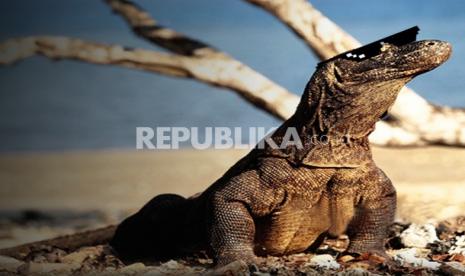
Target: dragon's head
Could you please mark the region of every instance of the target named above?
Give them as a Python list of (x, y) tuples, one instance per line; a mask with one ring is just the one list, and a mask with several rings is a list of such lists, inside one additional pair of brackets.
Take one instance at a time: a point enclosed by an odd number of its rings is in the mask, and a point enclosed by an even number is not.
[(366, 136), (372, 131), (377, 120), (388, 111), (389, 107), (393, 104), (401, 88), (414, 77), (435, 68), (447, 60), (451, 53), (451, 47), (449, 43), (436, 40), (415, 41), (416, 31), (415, 36), (395, 35), (354, 50), (344, 53), (319, 64), (307, 87), (299, 107), (305, 113), (317, 123), (322, 132), (341, 135), (349, 135), (356, 138)]
[(276, 150), (269, 148), (265, 149), (266, 155), (284, 157), (293, 163), (319, 167), (357, 167), (371, 162), (371, 152), (369, 148), (368, 136), (374, 129), (375, 124), (395, 101), (398, 94), (404, 85), (416, 76), (433, 69), (447, 60), (451, 53), (451, 46), (446, 42), (435, 40), (416, 41), (417, 26), (402, 32), (334, 57), (319, 64), (317, 69), (308, 83), (295, 114), (288, 120), (272, 135), (272, 139), (282, 145), (290, 128), (297, 130), (301, 143), (286, 143), (282, 149)]

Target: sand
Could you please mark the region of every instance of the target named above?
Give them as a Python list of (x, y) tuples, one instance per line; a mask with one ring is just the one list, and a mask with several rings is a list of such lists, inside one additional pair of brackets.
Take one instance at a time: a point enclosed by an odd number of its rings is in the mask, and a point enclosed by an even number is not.
[[(187, 196), (203, 190), (223, 173), (230, 166), (248, 151), (241, 150), (193, 150), (186, 149), (173, 151), (88, 151), (55, 153), (0, 154), (0, 211), (11, 211), (28, 209), (49, 210), (71, 210), (80, 211), (99, 210), (107, 212), (123, 211), (128, 212), (136, 210), (155, 195), (162, 193), (176, 193)], [(411, 221), (422, 222), (432, 219), (436, 220), (465, 214), (465, 149), (442, 147), (426, 147), (422, 148), (374, 148), (375, 160), (392, 180), (398, 190), (399, 202), (398, 218)]]

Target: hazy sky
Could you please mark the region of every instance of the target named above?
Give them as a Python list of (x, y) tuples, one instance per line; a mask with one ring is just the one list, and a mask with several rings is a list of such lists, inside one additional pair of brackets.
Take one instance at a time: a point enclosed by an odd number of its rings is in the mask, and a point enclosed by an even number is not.
[[(140, 126), (261, 126), (270, 127), (280, 123), (268, 115), (254, 108), (229, 91), (186, 80), (182, 80), (126, 69), (93, 65), (72, 61), (53, 62), (37, 56), (12, 67), (0, 67), (0, 151), (23, 150), (51, 150), (124, 147), (135, 148), (135, 127)], [(150, 0), (137, 2), (146, 9), (161, 23), (209, 43), (239, 59), (299, 95), (318, 62), (303, 43), (270, 15), (240, 0)], [(448, 63), (412, 82), (411, 86), (426, 98), (437, 103), (465, 107), (465, 71), (462, 66), (465, 55), (465, 1), (406, 1), (402, 0), (372, 1), (319, 0), (312, 3), (362, 42), (369, 42), (415, 25), (421, 28), (419, 39), (434, 38), (450, 41), (454, 48), (454, 54)], [(89, 0), (16, 0), (12, 1), (0, 1), (0, 39), (37, 34), (64, 35), (78, 37), (90, 40), (160, 50), (133, 35), (122, 20), (111, 12), (103, 1)]]

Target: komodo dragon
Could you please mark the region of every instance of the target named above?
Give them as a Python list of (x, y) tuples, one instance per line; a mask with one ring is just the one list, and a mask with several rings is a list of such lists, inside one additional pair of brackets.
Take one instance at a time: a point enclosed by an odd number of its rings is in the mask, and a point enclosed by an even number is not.
[(372, 159), (368, 140), (368, 136), (374, 129), (375, 124), (394, 102), (401, 88), (411, 79), (440, 65), (450, 56), (451, 48), (447, 42), (432, 40), (414, 42), (418, 28), (413, 28), (334, 58), (320, 64), (307, 85), (294, 115), (280, 126), (270, 137), (276, 145), (282, 145), (287, 130), (292, 127), (297, 131), (302, 146), (295, 142), (280, 148), (272, 147), (267, 143), (264, 148), (257, 147), (239, 161), (205, 191), (197, 196), (186, 199), (177, 195), (168, 194), (156, 196), (137, 213), (124, 221), (119, 226), (110, 244), (124, 257), (138, 257), (142, 256), (169, 257), (194, 248), (210, 248), (218, 265), (224, 265), (237, 260), (253, 263), (256, 255), (280, 255), (301, 252), (320, 243), (326, 234), (337, 235), (347, 232), (350, 242), (347, 253), (384, 253), (384, 241), (389, 227), (393, 221), (396, 207), (396, 192), (389, 179), (376, 165)]
[[(266, 142), (264, 147), (257, 147), (239, 161), (203, 193), (186, 199), (178, 195), (168, 194), (156, 196), (139, 211), (122, 222), (118, 227), (110, 243), (123, 259), (150, 258), (167, 259), (202, 249), (210, 250), (218, 267), (237, 260), (253, 263), (257, 255), (280, 255), (301, 252), (318, 246), (327, 234), (338, 235), (346, 232), (351, 242), (346, 252), (353, 254), (368, 252), (384, 255), (384, 242), (389, 225), (393, 222), (396, 205), (396, 192), (389, 179), (376, 165), (372, 159), (367, 136), (374, 130), (375, 124), (394, 102), (401, 88), (414, 77), (433, 69), (446, 61), (451, 52), (451, 46), (445, 42), (434, 40), (416, 41), (417, 27), (335, 57), (319, 64), (315, 72), (307, 85), (294, 115), (280, 126), (268, 139), (282, 147), (277, 148)], [(295, 129), (301, 143), (295, 141), (282, 145), (287, 132), (291, 127)], [(104, 230), (107, 235), (113, 235), (113, 228)]]

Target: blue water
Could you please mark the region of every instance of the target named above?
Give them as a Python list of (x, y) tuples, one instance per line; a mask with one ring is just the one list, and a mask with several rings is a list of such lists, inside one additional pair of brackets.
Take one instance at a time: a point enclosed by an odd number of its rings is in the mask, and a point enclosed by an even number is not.
[[(177, 79), (123, 68), (93, 65), (72, 61), (55, 62), (39, 57), (34, 57), (14, 66), (0, 68), (0, 151), (36, 151), (113, 148), (135, 148), (135, 130), (137, 126), (183, 126), (187, 127), (226, 126), (257, 126), (269, 128), (280, 123), (276, 120), (251, 106), (230, 91), (212, 87), (190, 80)], [(299, 95), (314, 69), (317, 61), (305, 45), (281, 24), (266, 13), (242, 1), (222, 0), (150, 0), (137, 2), (149, 10), (159, 22), (207, 42), (227, 52)], [(439, 68), (414, 80), (409, 86), (434, 103), (465, 107), (465, 71), (462, 66), (465, 56), (465, 1), (406, 1), (402, 0), (378, 1), (363, 0), (355, 1), (317, 0), (312, 3), (346, 30), (363, 42), (368, 42), (415, 25), (421, 26), (420, 39), (435, 38), (450, 41), (455, 49), (451, 60)], [(47, 34), (73, 36), (91, 40), (160, 50), (133, 35), (120, 18), (112, 14), (102, 1), (88, 0), (36, 0), (0, 1), (0, 40), (16, 36)]]

